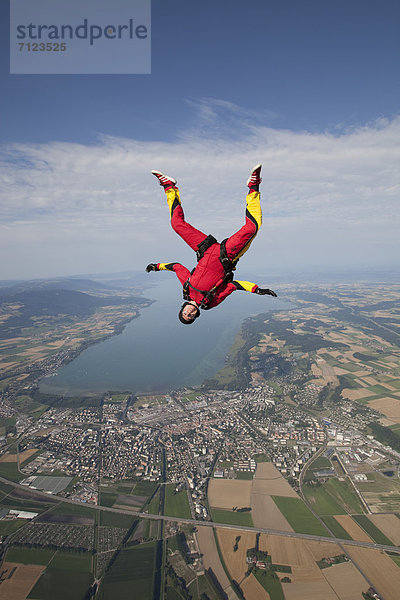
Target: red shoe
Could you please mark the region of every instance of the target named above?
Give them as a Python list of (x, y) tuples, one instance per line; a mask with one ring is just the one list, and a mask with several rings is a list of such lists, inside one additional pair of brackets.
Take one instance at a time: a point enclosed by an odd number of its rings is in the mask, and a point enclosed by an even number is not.
[(247, 186), (250, 188), (257, 186), (261, 183), (262, 179), (260, 176), (262, 166), (263, 165), (259, 164), (254, 167), (253, 166), (252, 172), (248, 180), (247, 181)]
[(166, 190), (172, 187), (176, 187), (177, 181), (173, 178), (168, 176), (158, 171), (154, 170), (151, 170), (152, 174), (156, 176), (159, 181), (160, 185)]

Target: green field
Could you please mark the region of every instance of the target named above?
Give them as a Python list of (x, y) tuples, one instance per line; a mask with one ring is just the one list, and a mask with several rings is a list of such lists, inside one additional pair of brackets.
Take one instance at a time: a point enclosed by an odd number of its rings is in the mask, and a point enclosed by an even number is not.
[(189, 586), (189, 592), (192, 596), (193, 600), (202, 600), (201, 594), (206, 594), (210, 600), (220, 600), (220, 596), (207, 572), (204, 575), (198, 576), (196, 580)]
[(98, 503), (102, 506), (108, 507), (112, 507), (117, 499), (118, 495), (117, 493), (113, 493), (105, 492), (101, 490), (100, 497), (100, 503)]
[(348, 480), (340, 481), (335, 478), (330, 478), (325, 485), (326, 490), (336, 499), (339, 504), (345, 508), (347, 512), (352, 513), (363, 514), (364, 512), (362, 505), (351, 484)]
[(223, 523), (237, 525), (241, 525), (246, 526), (253, 527), (253, 523), (251, 513), (251, 511), (247, 512), (236, 512), (226, 510), (218, 509), (211, 509), (212, 520), (217, 523)]
[(303, 492), (305, 497), (315, 512), (320, 516), (327, 515), (333, 515), (346, 514), (346, 512), (327, 491), (322, 485), (315, 485), (303, 484)]
[(317, 535), (328, 536), (329, 534), (323, 525), (318, 521), (301, 499), (288, 497), (272, 496), (273, 499), (276, 504), (296, 533), (305, 533)]
[(331, 465), (330, 460), (323, 456), (319, 456), (313, 461), (308, 470), (318, 470), (327, 469), (331, 468)]
[(333, 516), (323, 516), (322, 519), (332, 533), (334, 537), (350, 540), (352, 539), (348, 533), (336, 520)]
[(141, 496), (151, 496), (154, 492), (156, 489), (158, 484), (153, 482), (145, 481), (140, 481), (135, 485), (133, 493), (136, 495)]
[(89, 553), (78, 553), (57, 551), (50, 562), (49, 567), (62, 570), (79, 572), (90, 573), (92, 568), (92, 555)]
[(390, 558), (396, 563), (396, 565), (400, 567), (400, 555), (397, 555), (389, 554)]
[(72, 600), (82, 599), (85, 594), (91, 585), (93, 580), (92, 575), (89, 573), (56, 569), (50, 568), (46, 569), (28, 596), (29, 599), (40, 600)]
[(133, 515), (104, 511), (101, 511), (99, 518), (99, 525), (103, 526), (107, 526), (119, 528), (124, 528), (128, 529), (132, 524), (136, 517)]
[(24, 474), (19, 472), (18, 469), (17, 462), (2, 462), (0, 465), (0, 476), (12, 481), (17, 482), (25, 478)]
[(10, 535), (12, 533), (16, 531), (27, 522), (25, 519), (16, 519), (14, 520), (1, 520), (0, 523), (0, 536)]
[(72, 504), (60, 502), (60, 503), (50, 510), (49, 512), (53, 514), (73, 515), (84, 516), (93, 520), (94, 520), (96, 513), (94, 509), (88, 507)]
[(186, 489), (175, 493), (175, 484), (170, 484), (165, 486), (165, 499), (164, 514), (168, 516), (186, 518), (191, 519), (191, 513)]
[(389, 478), (377, 472), (367, 473), (368, 482), (357, 482), (357, 488), (362, 492), (395, 492), (400, 493), (400, 482), (393, 478)]
[(15, 495), (12, 491), (10, 494), (4, 497), (0, 501), (0, 508), (8, 508), (18, 510), (17, 509), (41, 513), (41, 512), (47, 509), (56, 501), (50, 498), (35, 496), (24, 498), (19, 497)]
[(17, 563), (28, 564), (47, 565), (56, 552), (54, 550), (42, 549), (33, 548), (33, 549), (26, 548), (20, 547), (10, 547), (7, 552), (6, 556), (6, 560), (10, 562), (15, 562)]
[(336, 521), (335, 517), (326, 516), (321, 518), (325, 524), (332, 532), (334, 536), (340, 538), (344, 540), (351, 540), (353, 539), (341, 525)]
[(250, 471), (238, 471), (236, 474), (236, 478), (239, 480), (252, 480), (254, 476), (254, 473)]
[(157, 490), (157, 491), (149, 503), (144, 507), (149, 514), (153, 514), (157, 515), (159, 514), (160, 494), (160, 490)]
[(47, 410), (49, 406), (42, 404), (38, 403), (29, 396), (25, 395), (17, 396), (15, 400), (19, 412), (27, 413), (31, 415), (35, 418), (37, 418)]
[(263, 587), (268, 593), (271, 600), (285, 600), (285, 598), (279, 576), (270, 570), (263, 570), (257, 569), (254, 573), (256, 578)]
[(113, 394), (112, 393), (111, 398), (107, 399), (107, 402), (114, 403), (119, 403), (126, 402), (130, 395), (128, 394)]
[(106, 574), (98, 595), (99, 600), (131, 600), (135, 598), (142, 600), (152, 600), (152, 595), (153, 581), (155, 562), (155, 552), (156, 544), (152, 542), (146, 544), (142, 544), (133, 548), (122, 550), (108, 572)]
[(354, 515), (353, 517), (357, 522), (370, 536), (376, 543), (386, 545), (390, 545), (394, 546), (395, 544), (381, 532), (381, 530), (377, 527), (375, 525), (366, 515)]
[(14, 490), (12, 489), (15, 489), (13, 485), (8, 484), (1, 481), (0, 482), (0, 492), (4, 494), (8, 494)]

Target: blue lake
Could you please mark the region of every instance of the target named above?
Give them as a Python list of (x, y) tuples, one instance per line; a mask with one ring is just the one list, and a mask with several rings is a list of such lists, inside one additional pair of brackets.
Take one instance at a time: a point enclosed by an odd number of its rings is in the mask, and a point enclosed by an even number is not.
[(199, 385), (206, 378), (212, 376), (224, 363), (225, 358), (244, 319), (250, 316), (271, 310), (290, 308), (291, 304), (268, 296), (259, 296), (244, 292), (235, 292), (219, 306), (209, 311), (204, 311), (194, 324), (186, 326), (179, 322), (177, 316), (182, 301), (180, 284), (175, 280), (164, 280), (154, 287), (145, 290), (144, 295), (155, 302), (149, 307), (141, 310), (140, 316), (129, 323), (121, 334), (108, 339), (85, 350), (73, 361), (58, 371), (57, 375), (43, 379), (39, 389), (44, 393), (59, 393), (70, 394), (96, 392), (111, 390), (127, 390), (138, 393), (162, 392), (188, 385)]

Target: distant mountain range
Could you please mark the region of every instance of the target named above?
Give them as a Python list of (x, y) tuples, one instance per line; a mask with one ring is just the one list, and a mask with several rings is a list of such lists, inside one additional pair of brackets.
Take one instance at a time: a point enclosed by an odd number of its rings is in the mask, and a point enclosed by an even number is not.
[[(85, 279), (62, 278), (58, 279), (22, 282), (12, 286), (0, 288), (0, 311), (6, 314), (15, 311), (10, 305), (19, 305), (17, 314), (13, 314), (0, 325), (0, 340), (8, 337), (17, 335), (23, 327), (28, 327), (34, 325), (32, 318), (63, 316), (84, 318), (92, 314), (98, 308), (104, 306), (130, 304), (134, 303), (139, 305), (145, 303), (146, 299), (141, 296), (134, 296), (122, 297), (112, 292), (112, 289), (101, 283)], [(96, 292), (101, 294), (108, 293), (100, 296), (92, 295)]]
[(100, 292), (110, 290), (128, 290), (139, 287), (151, 287), (152, 282), (147, 273), (143, 271), (129, 271), (127, 272), (98, 274), (40, 279), (26, 280), (6, 280), (0, 281), (0, 295), (12, 295), (19, 292), (37, 289), (59, 289), (80, 291), (87, 292)]
[(43, 291), (48, 292), (52, 290), (68, 290), (90, 292), (99, 292), (111, 290), (111, 288), (101, 283), (86, 279), (62, 278), (57, 279), (23, 281), (7, 287), (0, 288), (0, 297), (11, 296), (24, 292)]

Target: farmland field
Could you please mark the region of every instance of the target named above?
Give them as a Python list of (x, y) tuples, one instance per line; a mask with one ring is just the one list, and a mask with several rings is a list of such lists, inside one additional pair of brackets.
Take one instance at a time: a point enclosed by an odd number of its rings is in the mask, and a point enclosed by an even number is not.
[(353, 517), (357, 522), (369, 535), (376, 543), (386, 545), (394, 545), (392, 541), (387, 537), (384, 534), (366, 515), (354, 515)]
[(346, 551), (355, 561), (364, 573), (368, 573), (368, 577), (377, 592), (383, 596), (387, 600), (398, 600), (398, 591), (400, 588), (400, 569), (391, 558), (384, 553), (378, 550), (349, 546), (345, 546)]
[(210, 506), (215, 508), (231, 510), (235, 506), (239, 508), (244, 507), (250, 507), (251, 497), (252, 481), (244, 480), (235, 480), (213, 479), (210, 482), (208, 490), (208, 498)]
[(251, 512), (236, 512), (226, 510), (216, 509), (211, 509), (212, 520), (217, 523), (224, 523), (236, 525), (250, 526), (251, 528), (253, 525), (253, 520), (252, 522)]
[(26, 596), (39, 578), (43, 571), (44, 566), (34, 565), (27, 565), (15, 563), (4, 562), (2, 565), (2, 583), (0, 587), (0, 600), (21, 600), (26, 598)]
[(400, 483), (398, 480), (390, 479), (377, 472), (367, 474), (368, 482), (357, 482), (357, 487), (362, 494), (365, 500), (368, 504), (372, 512), (382, 513), (387, 512), (400, 512)]
[(279, 576), (273, 572), (269, 570), (268, 571), (262, 570), (257, 570), (255, 577), (256, 579), (268, 593), (270, 597), (274, 600), (285, 600), (282, 588), (282, 584), (280, 582)]
[(101, 511), (99, 516), (100, 522), (99, 520), (99, 525), (119, 528), (124, 528), (128, 529), (132, 524), (136, 517), (128, 515), (105, 511)]
[(175, 484), (170, 484), (166, 486), (164, 514), (170, 516), (174, 517), (191, 518), (191, 513), (186, 489), (175, 493)]
[(6, 560), (10, 562), (20, 563), (24, 564), (28, 564), (47, 565), (56, 552), (54, 550), (42, 549), (32, 549), (16, 547), (12, 547), (8, 549), (6, 556)]
[(315, 485), (305, 484), (303, 487), (303, 492), (307, 500), (315, 512), (319, 515), (326, 515), (345, 514), (345, 511), (336, 501), (322, 485)]
[(49, 565), (52, 569), (56, 569), (79, 572), (91, 572), (92, 564), (92, 555), (88, 553), (82, 554), (70, 552), (65, 552), (57, 551), (51, 560)]
[(389, 538), (397, 545), (400, 545), (400, 520), (395, 514), (377, 515), (369, 514), (368, 518), (375, 525)]
[(203, 526), (199, 526), (196, 535), (200, 550), (203, 555), (203, 562), (205, 569), (211, 568), (222, 588), (226, 591), (230, 586), (230, 582), (226, 574), (220, 558), (215, 539), (213, 530), (211, 528)]
[(95, 517), (96, 511), (88, 507), (78, 505), (74, 504), (64, 503), (61, 502), (52, 508), (49, 513), (53, 514), (74, 515), (81, 515), (85, 517), (89, 518), (93, 521)]
[(26, 520), (22, 519), (17, 519), (13, 520), (1, 520), (0, 523), (0, 536), (10, 535), (12, 533), (18, 529), (26, 523)]
[(135, 597), (145, 600), (151, 600), (152, 594), (155, 560), (155, 542), (143, 544), (130, 549), (125, 549), (121, 551), (114, 563), (106, 574), (102, 585), (99, 592), (99, 596), (100, 600), (131, 600)]
[(306, 533), (325, 536), (329, 535), (327, 531), (311, 512), (301, 499), (297, 498), (288, 498), (277, 496), (271, 496), (279, 509), (296, 532), (301, 533)]
[(350, 515), (336, 515), (334, 518), (338, 521), (339, 525), (346, 530), (348, 534), (353, 540), (371, 542), (373, 541), (367, 534), (353, 519)]
[[(246, 557), (246, 553), (249, 548), (255, 547), (256, 541), (256, 533), (243, 532), (225, 529), (217, 529), (217, 535), (219, 544), (225, 564), (229, 570), (231, 577), (240, 583), (243, 579), (247, 570)], [(235, 551), (235, 543), (237, 543), (237, 550)]]
[(75, 600), (83, 597), (91, 585), (93, 580), (91, 574), (86, 572), (64, 570), (54, 569), (50, 567), (45, 570), (28, 596), (29, 600), (54, 600), (55, 597), (58, 600)]
[(341, 481), (335, 478), (330, 478), (325, 485), (326, 489), (337, 501), (343, 507), (350, 513), (363, 514), (364, 511), (361, 502), (357, 496), (351, 485), (347, 480)]
[(332, 533), (334, 537), (342, 539), (352, 539), (350, 535), (337, 521), (334, 516), (323, 516), (322, 519)]

